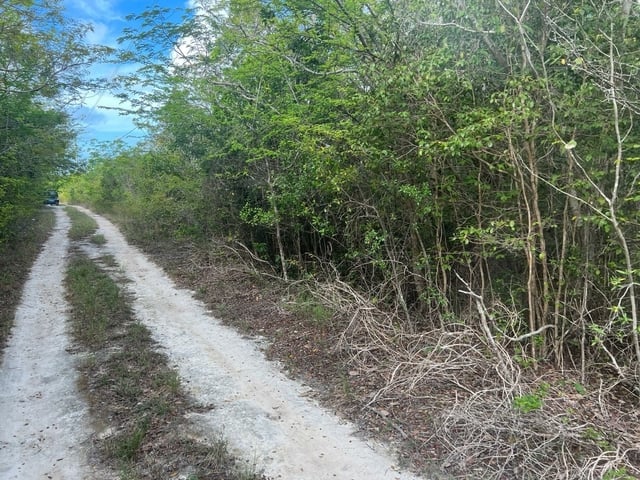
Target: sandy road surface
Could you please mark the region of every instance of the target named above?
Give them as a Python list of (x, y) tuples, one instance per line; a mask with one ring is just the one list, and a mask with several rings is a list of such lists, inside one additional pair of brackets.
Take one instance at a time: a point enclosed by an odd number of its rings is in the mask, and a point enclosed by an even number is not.
[(134, 297), (134, 308), (138, 317), (152, 332), (156, 340), (162, 345), (190, 392), (200, 403), (214, 407), (208, 413), (195, 414), (192, 419), (204, 436), (212, 437), (217, 432), (223, 435), (233, 449), (274, 479), (295, 480), (418, 480), (415, 476), (397, 470), (391, 457), (382, 447), (354, 437), (354, 427), (321, 408), (313, 401), (305, 397), (307, 389), (285, 377), (273, 363), (267, 362), (257, 346), (215, 320), (200, 303), (194, 300), (191, 292), (177, 288), (169, 278), (137, 249), (129, 246), (121, 234), (110, 222), (85, 210), (97, 220), (100, 232), (107, 240), (105, 250), (114, 256), (126, 276), (133, 282), (127, 285)]
[(82, 480), (105, 477), (88, 467), (87, 452), (90, 445), (91, 430), (89, 426), (87, 407), (78, 395), (76, 384), (77, 377), (74, 358), (66, 351), (69, 345), (66, 329), (66, 305), (62, 286), (68, 246), (67, 233), (69, 221), (63, 210), (56, 208), (57, 223), (52, 235), (34, 264), (22, 295), (21, 304), (16, 313), (15, 323), (0, 368), (0, 480), (21, 479)]
[[(191, 414), (193, 429), (202, 437), (224, 436), (234, 451), (271, 478), (287, 480), (419, 480), (415, 476), (396, 470), (392, 459), (383, 447), (357, 438), (353, 426), (339, 419), (305, 396), (307, 389), (285, 377), (274, 364), (267, 362), (257, 346), (215, 320), (189, 291), (180, 289), (138, 250), (128, 245), (117, 229), (102, 217), (91, 214), (98, 222), (107, 243), (104, 249), (115, 257), (126, 277), (132, 281), (126, 286), (133, 292), (135, 313), (150, 329), (175, 366), (189, 391), (200, 403), (213, 407), (206, 413)], [(63, 210), (56, 208), (57, 226), (34, 265), (24, 290), (9, 343), (5, 350), (0, 370), (0, 479), (103, 480), (110, 476), (91, 467), (88, 455), (92, 432), (87, 408), (76, 390), (77, 375), (73, 356), (68, 353), (69, 340), (66, 334), (66, 305), (62, 286), (69, 243), (67, 236), (69, 221)]]

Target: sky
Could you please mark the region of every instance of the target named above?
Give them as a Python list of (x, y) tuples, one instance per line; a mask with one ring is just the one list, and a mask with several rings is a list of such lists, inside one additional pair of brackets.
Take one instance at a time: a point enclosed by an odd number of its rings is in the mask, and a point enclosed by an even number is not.
[[(117, 47), (117, 38), (121, 35), (124, 28), (136, 26), (125, 19), (130, 14), (140, 13), (154, 6), (183, 9), (193, 6), (193, 0), (63, 0), (66, 17), (93, 25), (93, 31), (88, 34), (87, 41), (94, 44)], [(82, 106), (74, 107), (71, 114), (80, 128), (78, 139), (78, 148), (81, 153), (87, 151), (96, 142), (105, 142), (121, 140), (130, 145), (137, 143), (146, 133), (135, 127), (132, 117), (104, 108), (113, 107), (128, 107), (108, 91), (88, 92)], [(95, 65), (91, 70), (92, 75), (110, 79), (117, 75), (125, 74), (127, 69), (135, 69), (135, 65)], [(176, 21), (183, 15), (176, 13)]]

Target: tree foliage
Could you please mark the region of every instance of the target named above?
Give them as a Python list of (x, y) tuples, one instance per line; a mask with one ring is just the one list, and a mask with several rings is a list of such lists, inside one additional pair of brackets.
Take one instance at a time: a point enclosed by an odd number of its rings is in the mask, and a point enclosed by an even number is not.
[[(160, 230), (236, 237), (277, 266), (284, 277), (304, 275), (329, 262), (342, 277), (358, 285), (413, 328), (443, 327), (475, 317), (478, 297), (490, 323), (488, 333), (520, 354), (526, 362), (548, 361), (588, 369), (589, 363), (604, 362), (637, 387), (640, 356), (636, 284), (640, 264), (636, 247), (640, 139), (637, 127), (640, 13), (635, 2), (607, 0), (473, 1), (231, 0), (195, 10), (181, 25), (167, 26), (161, 10), (145, 12), (146, 30), (128, 33), (137, 51), (124, 54), (144, 64), (135, 76), (122, 79), (124, 85), (154, 86), (137, 98), (139, 110), (154, 131), (147, 154), (140, 151), (97, 163), (84, 182), (111, 187), (93, 193), (93, 201), (107, 202), (114, 191), (116, 204), (139, 208), (140, 218), (160, 218)], [(159, 42), (164, 42), (177, 53), (162, 56)], [(181, 191), (177, 200), (167, 192)]]
[(6, 0), (0, 3), (0, 110), (2, 117), (0, 124), (0, 243), (10, 234), (15, 222), (32, 211), (35, 206), (41, 203), (44, 189), (69, 167), (74, 135), (70, 119), (64, 107), (80, 95), (81, 89), (87, 85), (83, 77), (83, 68), (104, 50), (87, 46), (82, 42), (87, 27), (71, 23), (64, 19), (59, 1), (40, 3), (27, 0)]

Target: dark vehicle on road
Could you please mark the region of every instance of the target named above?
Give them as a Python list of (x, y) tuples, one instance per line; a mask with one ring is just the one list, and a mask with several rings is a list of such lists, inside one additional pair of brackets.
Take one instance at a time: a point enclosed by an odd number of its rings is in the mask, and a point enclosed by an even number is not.
[(59, 201), (58, 194), (56, 191), (51, 190), (46, 192), (46, 194), (44, 202), (46, 205), (59, 205)]

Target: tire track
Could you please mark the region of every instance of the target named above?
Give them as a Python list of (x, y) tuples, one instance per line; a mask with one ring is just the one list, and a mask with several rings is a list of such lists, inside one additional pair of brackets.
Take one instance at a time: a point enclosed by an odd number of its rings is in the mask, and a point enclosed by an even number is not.
[(67, 351), (70, 345), (67, 333), (67, 304), (65, 300), (63, 284), (69, 241), (67, 237), (70, 222), (64, 210), (55, 207), (56, 226), (35, 262), (25, 285), (9, 341), (4, 353), (0, 370), (0, 476), (3, 480), (26, 479), (74, 480), (102, 478), (89, 466), (88, 455), (92, 432), (90, 427), (88, 409), (77, 389), (78, 375), (75, 366), (76, 360)]

